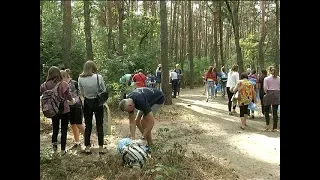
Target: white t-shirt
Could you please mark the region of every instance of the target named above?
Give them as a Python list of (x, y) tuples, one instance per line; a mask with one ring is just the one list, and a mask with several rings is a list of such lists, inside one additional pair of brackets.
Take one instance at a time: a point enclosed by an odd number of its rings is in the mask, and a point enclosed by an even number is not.
[(177, 79), (178, 79), (178, 76), (176, 72), (170, 72), (170, 76), (172, 80)]
[(237, 83), (239, 80), (239, 74), (238, 72), (234, 72), (232, 71), (228, 73), (228, 77), (226, 87), (231, 87), (229, 88), (235, 87)]

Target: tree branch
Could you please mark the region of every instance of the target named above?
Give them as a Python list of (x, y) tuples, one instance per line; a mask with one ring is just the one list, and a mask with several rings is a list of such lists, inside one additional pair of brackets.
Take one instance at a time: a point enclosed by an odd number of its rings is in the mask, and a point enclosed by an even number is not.
[(141, 39), (139, 44), (139, 48), (141, 48), (142, 43), (145, 38), (147, 37), (150, 32), (149, 30)]

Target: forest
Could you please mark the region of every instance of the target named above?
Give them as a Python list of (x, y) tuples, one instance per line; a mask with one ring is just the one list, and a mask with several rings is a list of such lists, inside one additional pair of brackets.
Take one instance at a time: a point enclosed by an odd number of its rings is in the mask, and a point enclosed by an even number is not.
[(203, 69), (211, 65), (216, 66), (218, 70), (224, 65), (228, 70), (232, 64), (238, 64), (240, 71), (244, 71), (248, 65), (258, 71), (272, 65), (279, 67), (280, 51), (280, 9), (278, 1), (227, 1), (167, 1), (160, 7), (160, 1), (40, 1), (40, 82), (43, 82), (48, 68), (53, 65), (72, 69), (74, 77), (78, 76), (82, 69), (83, 63), (87, 60), (93, 60), (98, 64), (100, 71), (104, 76), (111, 92), (116, 90), (119, 79), (124, 73), (131, 73), (135, 70), (139, 69), (155, 71), (157, 65), (163, 62), (164, 72), (173, 68), (176, 63), (180, 63), (184, 73), (182, 87), (187, 86), (191, 88), (202, 82)]
[[(126, 0), (110, 1), (106, 0), (80, 1), (61, 1), (41, 0), (40, 5), (40, 84), (46, 80), (48, 69), (52, 66), (56, 66), (62, 69), (71, 69), (73, 79), (77, 79), (83, 68), (84, 63), (88, 60), (92, 60), (97, 64), (99, 73), (103, 75), (109, 94), (108, 104), (115, 114), (120, 97), (120, 87), (119, 78), (125, 74), (141, 69), (155, 73), (158, 64), (162, 64), (163, 71), (162, 82), (162, 88), (167, 97), (166, 104), (171, 105), (179, 101), (171, 99), (171, 90), (169, 86), (169, 71), (174, 68), (176, 64), (180, 64), (184, 74), (181, 85), (183, 91), (187, 93), (202, 86), (204, 69), (214, 65), (219, 71), (222, 66), (228, 70), (236, 63), (239, 67), (239, 72), (245, 72), (249, 66), (258, 72), (272, 65), (279, 71), (280, 65), (280, 0), (262, 0), (252, 1), (236, 0), (204, 1), (148, 1)], [(165, 156), (176, 156), (177, 161), (184, 163), (191, 161), (200, 161), (194, 165), (202, 168), (207, 174), (202, 174), (187, 166), (179, 166), (183, 173), (177, 173), (175, 164), (169, 160), (165, 167), (165, 174), (153, 173), (151, 180), (157, 176), (168, 180), (167, 173), (175, 174), (175, 179), (193, 179), (201, 175), (203, 180), (215, 177), (223, 179), (236, 179), (240, 177), (232, 173), (225, 175), (228, 170), (218, 170), (218, 166), (209, 163), (209, 167), (215, 169), (224, 175), (212, 174), (200, 162), (207, 162), (199, 156), (193, 157), (196, 159), (183, 159), (179, 161), (178, 151), (182, 146), (175, 145), (173, 150)], [(44, 168), (43, 172), (49, 173), (52, 179), (54, 173), (58, 179), (70, 179), (72, 170), (71, 166), (59, 171), (56, 165), (52, 165), (55, 173), (50, 171), (45, 163), (41, 168)], [(121, 174), (118, 169), (111, 172), (104, 172), (114, 179), (124, 179), (125, 174), (134, 179), (143, 175), (143, 179), (148, 179), (150, 173), (141, 173), (135, 174), (126, 170)], [(94, 168), (100, 165), (90, 166), (91, 161), (84, 160), (93, 171), (87, 172), (89, 179), (98, 179), (103, 175)], [(109, 167), (117, 160), (109, 158), (102, 167)], [(173, 111), (166, 109), (168, 119), (178, 115)], [(113, 122), (121, 121), (122, 116), (117, 114)], [(153, 172), (157, 172), (157, 163), (153, 162)], [(186, 111), (178, 108), (179, 115)], [(254, 178), (243, 175), (242, 179)], [(72, 176), (72, 179), (79, 179), (79, 176)], [(94, 172), (101, 175), (97, 177)], [(260, 176), (255, 178), (268, 178)], [(197, 129), (192, 132), (197, 134)]]

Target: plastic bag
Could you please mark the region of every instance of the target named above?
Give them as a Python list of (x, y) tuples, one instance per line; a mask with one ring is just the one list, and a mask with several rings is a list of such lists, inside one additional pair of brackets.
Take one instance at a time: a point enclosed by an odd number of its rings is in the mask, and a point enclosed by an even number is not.
[(252, 111), (258, 111), (258, 106), (254, 103), (252, 102), (248, 105), (248, 109)]
[(118, 146), (118, 153), (120, 153), (122, 148), (126, 145), (130, 144), (132, 141), (130, 138), (124, 138), (120, 140), (119, 139)]

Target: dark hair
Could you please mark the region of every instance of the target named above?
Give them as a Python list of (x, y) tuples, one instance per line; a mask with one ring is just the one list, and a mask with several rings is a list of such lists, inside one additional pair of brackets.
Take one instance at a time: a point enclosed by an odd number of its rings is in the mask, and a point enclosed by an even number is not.
[(241, 81), (243, 79), (248, 79), (248, 74), (246, 72), (242, 72), (244, 73), (241, 73), (240, 77)]
[(60, 69), (58, 67), (54, 66), (53, 66), (49, 68), (47, 77), (46, 81), (50, 81), (51, 80), (55, 82), (60, 82), (62, 79), (61, 72), (60, 74)]
[(255, 74), (256, 72), (256, 70), (252, 70), (252, 74)]
[(217, 73), (217, 68), (215, 66), (212, 71), (216, 73)]
[(221, 69), (222, 72), (225, 72), (225, 68), (224, 65)]
[(260, 71), (262, 72), (261, 73), (266, 76), (267, 75), (267, 71), (264, 69)]

